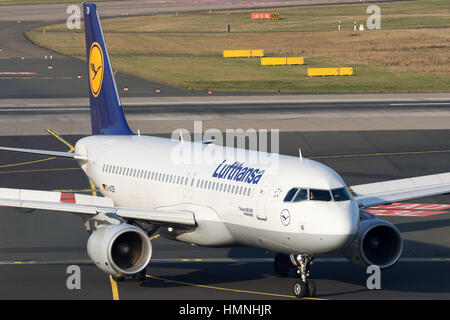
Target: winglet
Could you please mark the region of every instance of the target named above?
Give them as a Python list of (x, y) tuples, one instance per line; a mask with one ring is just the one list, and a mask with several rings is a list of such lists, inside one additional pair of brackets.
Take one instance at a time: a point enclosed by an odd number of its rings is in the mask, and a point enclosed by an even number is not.
[(90, 101), (92, 132), (93, 135), (132, 135), (133, 133), (129, 127), (124, 116), (113, 73), (108, 52), (106, 46), (100, 21), (98, 14), (96, 5), (92, 3), (83, 3), (85, 27), (86, 52), (88, 72)]

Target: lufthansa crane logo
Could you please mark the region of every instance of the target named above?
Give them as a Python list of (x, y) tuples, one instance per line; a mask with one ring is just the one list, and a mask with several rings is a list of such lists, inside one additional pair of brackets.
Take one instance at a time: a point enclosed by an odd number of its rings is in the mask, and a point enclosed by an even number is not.
[(290, 223), (291, 218), (290, 213), (287, 209), (284, 209), (280, 214), (280, 218), (282, 223), (284, 226), (288, 226)]
[(91, 45), (89, 57), (89, 71), (90, 87), (93, 97), (97, 98), (101, 90), (103, 78), (104, 70), (104, 60), (103, 51), (99, 43), (95, 42)]

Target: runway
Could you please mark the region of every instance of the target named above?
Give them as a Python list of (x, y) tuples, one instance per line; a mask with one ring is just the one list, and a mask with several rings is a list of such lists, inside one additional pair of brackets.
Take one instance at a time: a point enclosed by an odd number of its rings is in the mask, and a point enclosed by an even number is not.
[[(301, 96), (258, 96), (266, 102), (258, 101), (255, 96), (201, 97), (178, 97), (178, 100), (172, 101), (157, 97), (125, 98), (123, 100), (125, 114), (132, 127), (144, 134), (175, 133), (181, 129), (185, 129), (193, 133), (196, 123), (202, 130), (217, 129), (225, 133), (226, 129), (251, 128), (258, 130), (277, 130), (287, 132), (337, 131), (416, 130), (450, 129), (450, 94), (441, 100), (412, 100), (376, 101), (368, 100), (356, 102), (344, 101), (350, 98), (347, 94), (345, 98), (335, 97), (335, 101), (320, 101), (322, 96), (315, 96), (313, 101)], [(0, 100), (0, 135), (44, 135), (46, 129), (51, 128), (66, 135), (81, 134), (87, 135), (91, 133), (89, 108), (85, 99), (33, 99), (29, 101), (14, 99)], [(305, 148), (300, 143), (298, 147)]]
[[(107, 299), (173, 299), (177, 300), (190, 299), (233, 299), (292, 299), (291, 284), (295, 278), (293, 271), (289, 278), (279, 279), (272, 272), (272, 253), (250, 248), (204, 248), (175, 242), (158, 237), (152, 240), (154, 255), (148, 269), (146, 281), (140, 282), (130, 281), (118, 282), (114, 291), (110, 279), (89, 262), (85, 247), (88, 235), (79, 216), (41, 212), (27, 213), (8, 208), (1, 208), (2, 222), (0, 226), (0, 265), (0, 299)], [(380, 217), (396, 224), (404, 236), (404, 250), (401, 261), (392, 268), (382, 272), (382, 290), (368, 290), (366, 286), (367, 274), (347, 262), (340, 256), (318, 258), (311, 270), (311, 278), (317, 282), (319, 299), (446, 299), (450, 297), (448, 270), (450, 259), (450, 212), (447, 208), (444, 213), (423, 217), (403, 216)], [(280, 132), (281, 153), (296, 155), (298, 143), (305, 146), (303, 154), (326, 164), (341, 174), (348, 185), (442, 172), (448, 171), (450, 156), (449, 130), (434, 130), (396, 131), (306, 132)], [(87, 179), (71, 160), (46, 160), (42, 157), (1, 152), (0, 186), (55, 190), (70, 190), (87, 193), (92, 191)], [(67, 146), (51, 135), (43, 136), (0, 136), (0, 145), (8, 145), (59, 150), (66, 150)], [(68, 276), (67, 267), (74, 264), (80, 266), (82, 274), (82, 290), (68, 290), (65, 285)], [(412, 201), (416, 203), (450, 204), (449, 194)], [(64, 140), (72, 144), (82, 136), (63, 136)]]

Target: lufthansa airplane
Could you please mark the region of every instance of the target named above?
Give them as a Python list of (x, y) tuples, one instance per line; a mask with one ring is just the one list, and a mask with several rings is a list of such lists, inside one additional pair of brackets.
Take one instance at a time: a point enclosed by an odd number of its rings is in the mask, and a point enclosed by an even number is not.
[[(202, 246), (251, 246), (275, 252), (274, 269), (277, 275), (286, 277), (291, 267), (296, 268), (299, 278), (292, 287), (296, 297), (314, 296), (316, 291), (314, 282), (308, 278), (311, 263), (316, 256), (340, 252), (351, 262), (362, 267), (373, 265), (385, 268), (397, 262), (402, 252), (402, 236), (395, 226), (364, 211), (366, 207), (450, 192), (450, 172), (426, 176), (347, 187), (342, 178), (330, 168), (315, 161), (292, 156), (278, 155), (276, 166), (234, 159), (234, 148), (219, 146), (207, 141), (194, 142), (145, 136), (133, 133), (125, 120), (99, 18), (95, 4), (83, 3), (89, 83), (92, 135), (77, 141), (74, 153), (42, 150), (2, 147), (1, 150), (75, 159), (85, 173), (101, 191), (103, 197), (75, 194), (70, 199), (58, 192), (0, 188), (0, 205), (13, 207), (75, 213), (85, 217), (85, 225), (90, 234), (87, 245), (87, 253), (98, 268), (117, 279), (131, 276), (137, 279), (143, 279), (152, 255), (152, 246), (149, 237), (157, 231), (162, 237)], [(175, 161), (174, 150), (194, 150), (203, 160), (213, 150), (225, 156), (214, 161)], [(245, 159), (270, 158), (273, 154), (243, 149)]]

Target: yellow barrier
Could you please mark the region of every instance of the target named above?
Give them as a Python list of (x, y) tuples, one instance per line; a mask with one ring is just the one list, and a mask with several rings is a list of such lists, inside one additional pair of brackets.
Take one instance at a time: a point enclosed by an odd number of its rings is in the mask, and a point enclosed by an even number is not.
[(224, 50), (223, 53), (223, 57), (251, 57), (252, 55), (252, 54), (251, 50)]
[(286, 64), (289, 65), (300, 65), (304, 64), (304, 57), (287, 57), (286, 60), (287, 58)]
[(353, 75), (353, 68), (351, 67), (343, 67), (345, 68), (340, 68), (340, 73), (341, 77), (343, 75)]
[(264, 57), (266, 58), (261, 58), (261, 65), (263, 66), (272, 65), (270, 66), (279, 65), (300, 65), (304, 64), (304, 58), (302, 57)]
[(261, 58), (261, 65), (265, 66), (266, 65), (272, 65), (270, 66), (279, 65), (285, 65), (286, 63), (286, 57), (264, 57), (266, 58)]
[(252, 57), (263, 57), (264, 55), (264, 50), (251, 50)]
[(264, 50), (224, 50), (223, 53), (223, 57), (260, 57), (264, 56)]
[(349, 75), (353, 75), (353, 68), (350, 68), (347, 67), (343, 68), (308, 68), (308, 75), (309, 77), (314, 76), (336, 76)]

